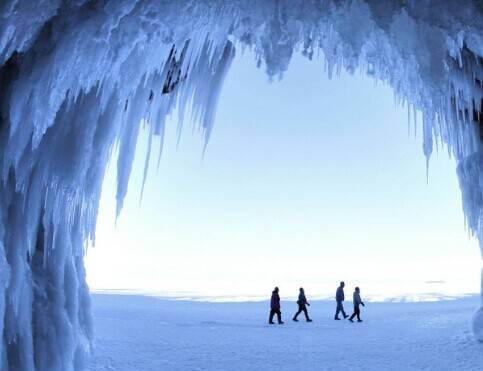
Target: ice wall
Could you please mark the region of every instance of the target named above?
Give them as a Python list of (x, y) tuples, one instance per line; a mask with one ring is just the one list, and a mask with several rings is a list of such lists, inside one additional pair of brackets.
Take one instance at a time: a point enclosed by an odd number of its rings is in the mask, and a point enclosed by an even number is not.
[[(269, 77), (282, 76), (294, 52), (301, 52), (310, 59), (320, 53), (325, 65), (321, 73), (336, 74), (341, 69), (352, 71), (359, 69), (393, 86), (397, 101), (408, 106), (408, 115), (419, 109), (423, 114), (423, 153), (429, 157), (434, 144), (444, 146), (459, 162), (458, 173), (462, 190), (464, 208), (469, 230), (483, 241), (483, 163), (479, 126), (482, 122), (483, 9), (479, 1), (447, 2), (424, 0), (393, 1), (363, 0), (234, 0), (103, 0), (3, 0), (0, 4), (0, 330), (0, 370), (77, 370), (85, 368), (91, 348), (92, 330), (83, 259), (86, 244), (94, 239), (98, 204), (103, 176), (114, 147), (118, 147), (118, 212), (126, 193), (140, 125), (148, 125), (152, 143), (162, 142), (165, 117), (176, 108), (180, 111), (180, 129), (185, 111), (199, 125), (207, 141), (210, 135), (218, 95), (236, 48), (252, 48)], [(483, 318), (481, 309), (475, 316), (474, 333), (483, 341)], [(152, 154), (150, 144), (146, 162), (146, 171)]]

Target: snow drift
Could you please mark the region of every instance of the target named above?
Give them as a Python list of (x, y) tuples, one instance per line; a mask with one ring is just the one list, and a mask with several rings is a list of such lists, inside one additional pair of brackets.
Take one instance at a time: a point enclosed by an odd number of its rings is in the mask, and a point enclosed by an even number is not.
[[(118, 212), (125, 196), (140, 127), (147, 124), (152, 142), (158, 140), (161, 149), (165, 118), (175, 109), (180, 110), (180, 129), (185, 111), (200, 126), (207, 142), (210, 135), (218, 95), (236, 48), (251, 47), (269, 76), (282, 76), (294, 52), (300, 52), (310, 58), (321, 50), (325, 63), (325, 72), (331, 75), (342, 69), (352, 71), (360, 69), (392, 86), (398, 102), (407, 106), (409, 116), (419, 110), (423, 113), (423, 152), (429, 158), (435, 144), (444, 146), (459, 162), (458, 171), (468, 229), (483, 242), (483, 156), (481, 126), (483, 109), (483, 7), (479, 1), (447, 2), (430, 1), (324, 0), (236, 0), (136, 0), (97, 1), (79, 0), (4, 0), (0, 5), (0, 330), (0, 370), (76, 370), (85, 368), (91, 348), (92, 328), (83, 260), (86, 244), (94, 240), (97, 210), (104, 172), (114, 147), (118, 147)], [(483, 341), (483, 312), (480, 308), (474, 318), (474, 334)], [(145, 160), (147, 170), (151, 153), (151, 143)]]

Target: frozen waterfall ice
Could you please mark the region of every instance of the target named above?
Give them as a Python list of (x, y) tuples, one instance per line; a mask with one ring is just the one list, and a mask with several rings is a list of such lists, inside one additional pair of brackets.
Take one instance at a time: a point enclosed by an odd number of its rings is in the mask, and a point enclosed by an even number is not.
[[(233, 0), (103, 0), (3, 0), (0, 4), (0, 309), (0, 370), (77, 370), (85, 368), (91, 348), (92, 328), (83, 261), (86, 244), (94, 239), (97, 210), (105, 167), (115, 147), (118, 151), (118, 212), (126, 193), (140, 125), (147, 125), (152, 141), (162, 142), (165, 118), (176, 108), (180, 114), (180, 129), (185, 111), (200, 126), (207, 142), (211, 131), (218, 95), (236, 49), (252, 48), (269, 76), (281, 76), (288, 67), (293, 53), (299, 52), (311, 58), (320, 51), (328, 74), (359, 69), (390, 85), (399, 103), (407, 106), (410, 112), (422, 111), (423, 117), (423, 152), (429, 158), (435, 142), (443, 145), (459, 162), (458, 171), (468, 229), (483, 242), (483, 152), (480, 126), (483, 121), (483, 7), (479, 1), (441, 2), (434, 0)], [(476, 337), (483, 341), (483, 313), (481, 309), (475, 314), (473, 327)]]

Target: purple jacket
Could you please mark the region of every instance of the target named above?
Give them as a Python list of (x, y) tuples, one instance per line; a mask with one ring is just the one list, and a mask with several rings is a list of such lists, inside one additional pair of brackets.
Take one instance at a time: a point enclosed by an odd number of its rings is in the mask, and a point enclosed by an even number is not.
[(280, 308), (280, 298), (278, 293), (274, 291), (272, 292), (271, 301), (271, 309), (274, 310), (279, 310)]

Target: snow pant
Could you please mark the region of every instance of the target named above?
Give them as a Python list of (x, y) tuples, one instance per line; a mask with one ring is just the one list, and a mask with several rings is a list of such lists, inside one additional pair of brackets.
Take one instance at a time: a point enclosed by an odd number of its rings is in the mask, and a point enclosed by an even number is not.
[(309, 319), (308, 312), (305, 304), (298, 304), (298, 310), (294, 316), (293, 319), (296, 320), (298, 316), (301, 312), (304, 312), (305, 317), (308, 322)]
[(338, 319), (339, 313), (343, 313), (342, 314), (345, 319), (347, 316), (345, 311), (343, 307), (342, 301), (337, 301), (337, 306), (335, 316), (336, 319), (337, 317)]
[(358, 305), (354, 307), (354, 313), (351, 315), (350, 320), (354, 320), (353, 319), (356, 315), (359, 322), (360, 320), (360, 308)]
[(281, 313), (280, 309), (271, 309), (269, 319), (269, 323), (273, 323), (273, 318), (276, 313), (277, 317), (278, 323), (280, 323), (282, 322), (281, 317)]

